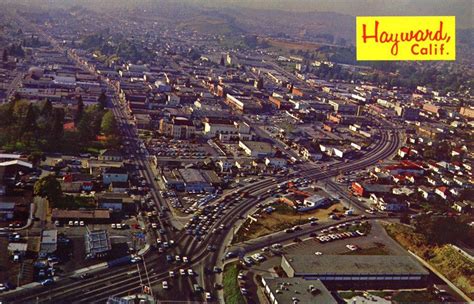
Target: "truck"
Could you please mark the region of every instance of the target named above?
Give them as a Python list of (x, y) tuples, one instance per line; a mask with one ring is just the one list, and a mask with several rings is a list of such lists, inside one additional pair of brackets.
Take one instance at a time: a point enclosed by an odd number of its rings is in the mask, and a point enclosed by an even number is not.
[(132, 257), (133, 256), (127, 255), (129, 256), (124, 256), (107, 262), (109, 268), (117, 266), (125, 265), (126, 264), (131, 263)]

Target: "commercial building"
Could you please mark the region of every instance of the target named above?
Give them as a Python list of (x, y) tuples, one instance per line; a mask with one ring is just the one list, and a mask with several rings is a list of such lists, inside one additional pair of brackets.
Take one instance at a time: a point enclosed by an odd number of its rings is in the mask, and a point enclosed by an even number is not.
[(66, 223), (70, 221), (82, 220), (87, 223), (107, 223), (110, 219), (110, 210), (72, 210), (52, 209), (52, 220), (55, 221), (57, 220), (61, 222)]
[(413, 284), (424, 282), (429, 275), (429, 272), (412, 258), (408, 256), (394, 256), (368, 255), (364, 256), (350, 255), (324, 255), (320, 256), (295, 254), (293, 255), (284, 255), (282, 258), (281, 267), (290, 278), (299, 277), (308, 280), (320, 279), (325, 284), (346, 282), (352, 284), (359, 282), (366, 284), (374, 283), (378, 285), (385, 285), (389, 286), (394, 283), (408, 283)]
[(103, 257), (107, 255), (111, 249), (111, 242), (107, 230), (99, 230), (89, 231), (89, 229), (85, 235), (85, 252), (87, 258), (96, 258)]
[(265, 289), (265, 293), (271, 304), (303, 303), (315, 303), (334, 304), (338, 303), (328, 290), (320, 280), (307, 280), (300, 278), (296, 278), (262, 277), (262, 283)]
[(57, 230), (44, 230), (42, 231), (39, 255), (40, 258), (44, 258), (53, 253), (56, 252), (57, 248)]
[[(330, 202), (329, 198), (314, 194), (304, 199), (304, 203), (305, 207), (304, 209), (309, 210), (319, 208), (326, 206)], [(306, 210), (302, 210), (300, 211), (304, 211)]]
[(6, 221), (10, 220), (14, 218), (15, 204), (14, 202), (0, 202), (0, 221)]
[(333, 108), (334, 112), (339, 113), (337, 114), (356, 115), (360, 115), (360, 108), (361, 107), (356, 104), (342, 100), (330, 100), (329, 103)]
[(266, 142), (254, 141), (239, 141), (239, 147), (242, 148), (247, 155), (250, 156), (257, 158), (272, 157), (275, 155), (275, 151), (272, 146), (272, 145)]
[(169, 120), (164, 118), (160, 120), (160, 125), (159, 130), (161, 134), (168, 136), (175, 139), (185, 139), (194, 138), (196, 131), (196, 129), (192, 121), (184, 117), (173, 117)]
[(103, 184), (105, 185), (109, 185), (114, 182), (127, 182), (128, 180), (128, 173), (126, 169), (122, 167), (118, 168), (113, 167), (109, 167), (104, 170), (103, 175)]

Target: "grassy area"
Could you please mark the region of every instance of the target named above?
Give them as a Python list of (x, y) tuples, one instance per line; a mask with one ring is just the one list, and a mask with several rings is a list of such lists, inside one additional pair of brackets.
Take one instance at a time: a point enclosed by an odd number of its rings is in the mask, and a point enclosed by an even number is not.
[(419, 290), (421, 291), (401, 291), (392, 296), (391, 300), (394, 302), (399, 303), (422, 303), (435, 302), (439, 301), (433, 293), (429, 291), (425, 291)]
[(474, 263), (448, 245), (438, 246), (430, 246), (422, 234), (417, 233), (411, 228), (398, 224), (391, 224), (384, 227), (389, 235), (407, 249), (415, 253), (424, 259), (452, 282), (459, 288), (472, 297), (474, 294)]
[(240, 291), (237, 277), (239, 272), (236, 262), (231, 264), (227, 264), (224, 269), (223, 276), (223, 289), (224, 293), (225, 303), (230, 304), (242, 304), (246, 303), (246, 302)]
[(276, 203), (272, 205), (275, 209), (271, 214), (261, 213), (257, 222), (252, 222), (248, 220), (245, 222), (233, 238), (233, 243), (236, 243), (256, 238), (299, 225), (304, 224), (308, 222), (308, 218), (314, 217), (325, 221), (332, 212), (341, 211), (343, 210), (343, 205), (339, 203), (331, 205), (325, 209), (317, 209), (303, 213), (295, 211), (293, 208), (283, 203)]
[(341, 291), (337, 293), (339, 294), (339, 296), (344, 299), (350, 299), (356, 296), (360, 296), (364, 294), (362, 292), (350, 291)]
[(94, 208), (95, 208), (95, 203), (93, 198), (89, 197), (77, 196), (69, 195), (65, 195), (59, 202), (54, 205), (55, 208), (64, 209)]

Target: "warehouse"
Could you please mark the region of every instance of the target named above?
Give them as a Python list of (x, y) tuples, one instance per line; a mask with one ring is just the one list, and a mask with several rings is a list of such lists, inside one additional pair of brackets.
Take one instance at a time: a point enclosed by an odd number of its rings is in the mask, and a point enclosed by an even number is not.
[(265, 289), (265, 293), (272, 304), (278, 304), (295, 303), (295, 301), (299, 303), (315, 303), (336, 304), (337, 302), (330, 292), (320, 280), (307, 280), (300, 278), (284, 278), (269, 277), (265, 278), (262, 278), (262, 283)]
[(375, 255), (371, 256), (343, 255), (325, 255), (321, 256), (309, 255), (283, 255), (281, 265), (283, 269), (289, 277), (301, 277), (305, 279), (319, 279), (325, 283), (337, 282), (349, 282), (353, 284), (357, 281), (381, 286), (385, 285), (389, 286), (394, 283), (405, 283), (414, 284), (424, 282), (429, 275), (428, 271), (409, 256), (379, 256)]

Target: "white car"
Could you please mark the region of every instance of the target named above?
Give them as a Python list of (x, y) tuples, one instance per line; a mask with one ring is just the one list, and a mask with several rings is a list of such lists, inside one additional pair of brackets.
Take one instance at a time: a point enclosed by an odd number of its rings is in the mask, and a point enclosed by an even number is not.
[(322, 255), (322, 252), (317, 251), (316, 253), (315, 251), (315, 255)]
[(74, 221), (74, 226), (79, 226), (79, 221)]
[(212, 297), (210, 292), (205, 292), (205, 299), (207, 300), (211, 300)]
[(189, 276), (193, 276), (194, 274), (193, 270), (192, 269), (188, 269), (187, 272)]
[(139, 256), (132, 256), (131, 261), (133, 263), (137, 263), (141, 261), (143, 259)]
[(80, 221), (79, 224), (80, 226), (84, 226), (84, 221)]
[(169, 275), (170, 277), (174, 277), (175, 275), (174, 271), (169, 271)]
[(151, 225), (153, 229), (156, 229), (157, 228), (157, 224), (156, 223), (152, 223)]
[(112, 223), (111, 226), (112, 229), (116, 229), (116, 224), (114, 223)]
[(188, 263), (189, 261), (187, 257), (183, 257), (183, 259), (182, 257), (183, 263)]
[(358, 247), (356, 245), (348, 244), (346, 246), (349, 250), (354, 251), (358, 249)]
[(185, 276), (186, 274), (185, 270), (183, 269), (179, 269), (179, 271), (180, 275)]
[(167, 281), (163, 281), (162, 284), (163, 289), (168, 289), (169, 288), (168, 283)]

